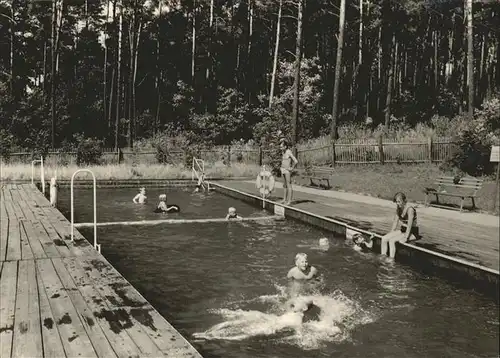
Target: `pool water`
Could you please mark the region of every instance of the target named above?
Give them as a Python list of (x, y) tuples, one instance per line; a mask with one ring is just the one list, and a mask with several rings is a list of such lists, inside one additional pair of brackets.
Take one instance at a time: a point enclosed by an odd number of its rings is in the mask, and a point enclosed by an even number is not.
[[(264, 220), (239, 222), (172, 224), (153, 226), (114, 226), (98, 228), (98, 235), (103, 254), (200, 352), (205, 357), (416, 357), (498, 357), (499, 311), (495, 302), (470, 290), (459, 289), (438, 278), (426, 276), (402, 265), (387, 263), (374, 254), (366, 254), (355, 251), (341, 239), (335, 239), (327, 233), (293, 221)], [(296, 252), (307, 252), (311, 264), (318, 268), (323, 277), (323, 282), (312, 296), (323, 307), (320, 316), (299, 325), (295, 318), (286, 314), (283, 307), (286, 300), (287, 273), (294, 263)], [(218, 193), (197, 194), (177, 189), (166, 194), (182, 208), (181, 213), (168, 216), (181, 218), (224, 217), (228, 206), (235, 206), (243, 216), (262, 216), (270, 214)], [(139, 209), (130, 201), (135, 193), (122, 189), (99, 190), (99, 221), (156, 219), (158, 214), (152, 214), (155, 202)], [(76, 202), (76, 221), (92, 221), (91, 191), (81, 189)], [(69, 193), (61, 192), (60, 209), (67, 214), (69, 205)], [(318, 239), (324, 236), (330, 237), (330, 246), (326, 251), (318, 246)], [(92, 238), (92, 229), (80, 229), (86, 237)]]

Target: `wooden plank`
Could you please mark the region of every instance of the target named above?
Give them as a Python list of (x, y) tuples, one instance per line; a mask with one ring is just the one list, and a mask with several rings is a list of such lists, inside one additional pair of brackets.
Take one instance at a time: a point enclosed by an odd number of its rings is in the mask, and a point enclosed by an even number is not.
[[(149, 322), (150, 311), (154, 310), (150, 304), (142, 297), (132, 285), (127, 281), (109, 264), (104, 260), (92, 260), (89, 266), (82, 266), (80, 260), (73, 260), (72, 270), (76, 270), (81, 278), (81, 286), (93, 286), (105, 301), (107, 306), (117, 312), (120, 310), (125, 309), (124, 315), (127, 321), (133, 323), (126, 326), (126, 330), (135, 343), (143, 353), (150, 355), (156, 356), (160, 354), (159, 350), (158, 339), (156, 331), (144, 322)], [(115, 278), (115, 281), (110, 281), (111, 276)], [(63, 260), (67, 262), (70, 260)]]
[(24, 222), (26, 229), (26, 224), (32, 228), (34, 234), (38, 239), (42, 246), (45, 253), (47, 257), (60, 257), (61, 255), (55, 243), (51, 240), (40, 221), (33, 221), (28, 224)]
[(26, 219), (30, 221), (36, 220), (34, 215), (33, 212), (29, 206), (27, 202), (21, 199), (18, 203), (18, 204), (23, 212)]
[[(25, 235), (26, 239), (29, 243), (30, 248), (34, 258), (36, 259), (41, 258), (46, 258), (47, 256), (37, 234), (36, 233), (31, 222), (26, 220), (20, 221), (21, 227), (21, 237), (23, 237), (23, 228)], [(24, 255), (24, 250), (23, 253)]]
[(9, 222), (8, 220), (1, 220), (0, 223), (0, 261), (2, 261), (6, 260), (7, 248), (8, 242)]
[(42, 280), (45, 291), (48, 297), (51, 310), (58, 329), (65, 352), (70, 357), (80, 356), (87, 357), (97, 357), (96, 353), (68, 294), (61, 282), (50, 259), (42, 259), (36, 261), (37, 270)]
[(45, 358), (50, 357), (58, 358), (59, 357), (66, 357), (58, 328), (51, 310), (48, 297), (44, 288), (43, 282), (40, 274), (37, 274), (37, 280), (39, 291), (40, 313), (41, 326), (43, 345), (43, 353)]
[(21, 222), (19, 220), (18, 225), (20, 235), (21, 257), (22, 260), (31, 260), (35, 257), (31, 248), (30, 243), (23, 226)]
[(35, 264), (33, 260), (24, 260), (19, 262), (16, 302), (14, 334), (12, 353), (12, 357), (43, 357), (42, 338), (41, 334), (39, 302), (36, 275)]
[(50, 240), (52, 240), (56, 246), (58, 250), (61, 257), (65, 257), (72, 256), (72, 254), (65, 242), (58, 234), (56, 230), (54, 228), (48, 221), (44, 220), (45, 221), (40, 221), (40, 222), (45, 230)]
[(48, 221), (56, 231), (61, 238), (65, 243), (69, 249), (72, 255), (77, 256), (89, 256), (94, 257), (100, 254), (95, 250), (93, 248), (83, 236), (75, 229), (75, 241), (71, 243), (70, 236), (70, 224), (63, 216), (62, 219), (57, 219), (56, 215), (51, 215), (51, 212), (57, 212), (62, 216), (56, 209), (47, 207), (42, 209), (47, 212), (47, 217)]
[(21, 243), (20, 230), (20, 226), (18, 221), (14, 219), (10, 220), (9, 221), (8, 236), (7, 247), (6, 260), (21, 260), (22, 255), (21, 254)]
[[(95, 319), (93, 311), (87, 304), (61, 260), (62, 259), (53, 259), (52, 262), (59, 276), (63, 285), (68, 293), (73, 304), (76, 309), (87, 332), (95, 350), (98, 356), (103, 357), (114, 357), (116, 355), (110, 343), (106, 337), (100, 325), (95, 323)], [(130, 354), (125, 354), (129, 356)], [(130, 352), (122, 352), (126, 353)]]
[(11, 201), (7, 201), (5, 202), (5, 206), (7, 213), (9, 221), (10, 220), (18, 220), (17, 216)]
[(13, 337), (14, 322), (16, 299), (17, 275), (18, 261), (2, 262), (2, 269), (0, 279), (1, 302), (0, 307), (0, 357), (10, 357), (11, 353)]
[(45, 215), (43, 211), (33, 198), (29, 195), (32, 195), (26, 190), (30, 190), (28, 185), (24, 184), (19, 191), (20, 194), (22, 198), (27, 204), (30, 208), (33, 214), (35, 219), (38, 220), (45, 219)]
[[(76, 285), (66, 267), (61, 259), (53, 259), (53, 263), (63, 284), (70, 296), (73, 303), (82, 319), (82, 322), (91, 322), (86, 327), (89, 336), (99, 356), (105, 357), (112, 356), (131, 356), (140, 354), (139, 349), (128, 335), (123, 329), (119, 329), (120, 322), (112, 322), (112, 316), (110, 311), (104, 304), (104, 300), (100, 297), (98, 292), (90, 285)], [(78, 275), (85, 274), (81, 271)]]

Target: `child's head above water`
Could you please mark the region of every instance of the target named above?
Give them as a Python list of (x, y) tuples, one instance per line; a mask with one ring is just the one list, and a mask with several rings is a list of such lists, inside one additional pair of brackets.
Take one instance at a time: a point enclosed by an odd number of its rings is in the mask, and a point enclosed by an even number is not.
[(159, 200), (162, 201), (166, 201), (167, 197), (166, 194), (160, 194), (159, 196)]
[(146, 192), (146, 188), (145, 187), (141, 187), (139, 190), (139, 191), (141, 194), (145, 194)]
[(236, 209), (233, 207), (229, 207), (228, 210), (228, 214), (233, 215), (237, 214), (236, 213)]
[(308, 265), (308, 259), (307, 254), (303, 253), (297, 253), (295, 257), (295, 264), (299, 269), (303, 271), (307, 269)]

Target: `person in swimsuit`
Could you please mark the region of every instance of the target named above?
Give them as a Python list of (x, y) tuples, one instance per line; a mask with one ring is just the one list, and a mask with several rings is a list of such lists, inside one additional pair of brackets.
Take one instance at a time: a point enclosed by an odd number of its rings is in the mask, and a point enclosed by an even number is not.
[(287, 276), (288, 279), (296, 280), (300, 281), (305, 280), (310, 280), (316, 277), (318, 273), (317, 269), (313, 266), (309, 265), (307, 258), (307, 254), (303, 253), (297, 253), (295, 257), (295, 267), (291, 268), (288, 273)]
[(146, 189), (143, 187), (142, 187), (137, 195), (133, 198), (133, 202), (136, 204), (145, 204), (147, 200), (146, 193)]
[(242, 217), (238, 215), (235, 208), (234, 207), (230, 207), (228, 210), (228, 214), (227, 214), (225, 219), (228, 220), (241, 220), (242, 218)]
[(356, 233), (353, 237), (352, 239), (354, 244), (354, 248), (356, 251), (367, 252), (371, 251), (371, 250), (373, 246), (373, 242), (372, 240), (373, 236), (367, 239), (360, 233)]
[[(389, 258), (395, 258), (396, 248), (395, 242), (399, 242), (403, 243), (408, 241), (420, 239), (419, 232), (416, 209), (408, 204), (406, 197), (404, 193), (399, 192), (395, 194), (393, 201), (396, 203), (396, 214), (394, 218), (391, 231), (382, 237), (381, 244), (381, 254), (386, 256), (388, 247), (389, 249)], [(400, 222), (401, 224), (399, 231), (397, 227)]]
[(292, 200), (293, 193), (292, 189), (291, 178), (292, 172), (296, 166), (298, 162), (291, 150), (287, 142), (283, 140), (280, 145), (281, 150), (283, 151), (282, 158), (281, 168), (280, 168), (284, 181), (283, 188), (284, 186), (284, 197), (282, 203), (289, 206)]
[(159, 195), (159, 203), (157, 204), (157, 208), (153, 212), (158, 213), (179, 212), (180, 210), (178, 206), (176, 205), (167, 205), (167, 198), (166, 194), (163, 194)]
[(197, 183), (195, 190), (195, 192), (199, 192), (201, 188), (202, 189), (205, 190), (205, 176), (206, 178), (204, 171), (200, 176)]

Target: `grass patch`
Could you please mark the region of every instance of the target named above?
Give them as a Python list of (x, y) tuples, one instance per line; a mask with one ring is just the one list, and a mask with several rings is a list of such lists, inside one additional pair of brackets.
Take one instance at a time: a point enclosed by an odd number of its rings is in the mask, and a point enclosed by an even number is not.
[[(388, 200), (392, 200), (394, 194), (399, 191), (404, 192), (410, 201), (423, 203), (425, 200), (424, 188), (431, 186), (437, 177), (443, 175), (452, 175), (452, 173), (447, 173), (440, 171), (438, 165), (424, 164), (403, 165), (391, 164), (383, 165), (356, 165), (336, 166), (335, 171), (330, 182), (334, 190), (363, 194)], [(483, 177), (484, 181), (482, 189), (478, 193), (476, 200), (476, 205), (479, 211), (491, 213), (495, 213), (495, 179), (491, 177)], [(460, 204), (460, 198), (440, 197), (440, 203), (451, 204)], [(296, 178), (293, 179), (299, 184), (308, 184), (308, 180)], [(470, 198), (465, 201), (465, 207), (468, 208), (471, 204)], [(435, 200), (433, 195), (430, 200)]]
[[(90, 166), (84, 168), (92, 170), (97, 179), (117, 180), (122, 179), (178, 179), (191, 178), (191, 168), (187, 169), (182, 165), (172, 165), (148, 164), (130, 165), (123, 164), (119, 165), (112, 165)], [(258, 165), (244, 164), (233, 164), (229, 167), (219, 162), (205, 166), (205, 171), (208, 178), (254, 177), (256, 176), (259, 171)], [(1, 169), (1, 180), (31, 180), (31, 165), (19, 164), (12, 165), (3, 165)], [(73, 173), (77, 170), (83, 168), (75, 165), (57, 166), (57, 178), (61, 180), (70, 180)], [(45, 176), (46, 182), (55, 175), (56, 170), (56, 166), (45, 166)], [(37, 165), (35, 169), (35, 177), (39, 178), (40, 169)], [(84, 179), (88, 174), (83, 173), (77, 179)]]

